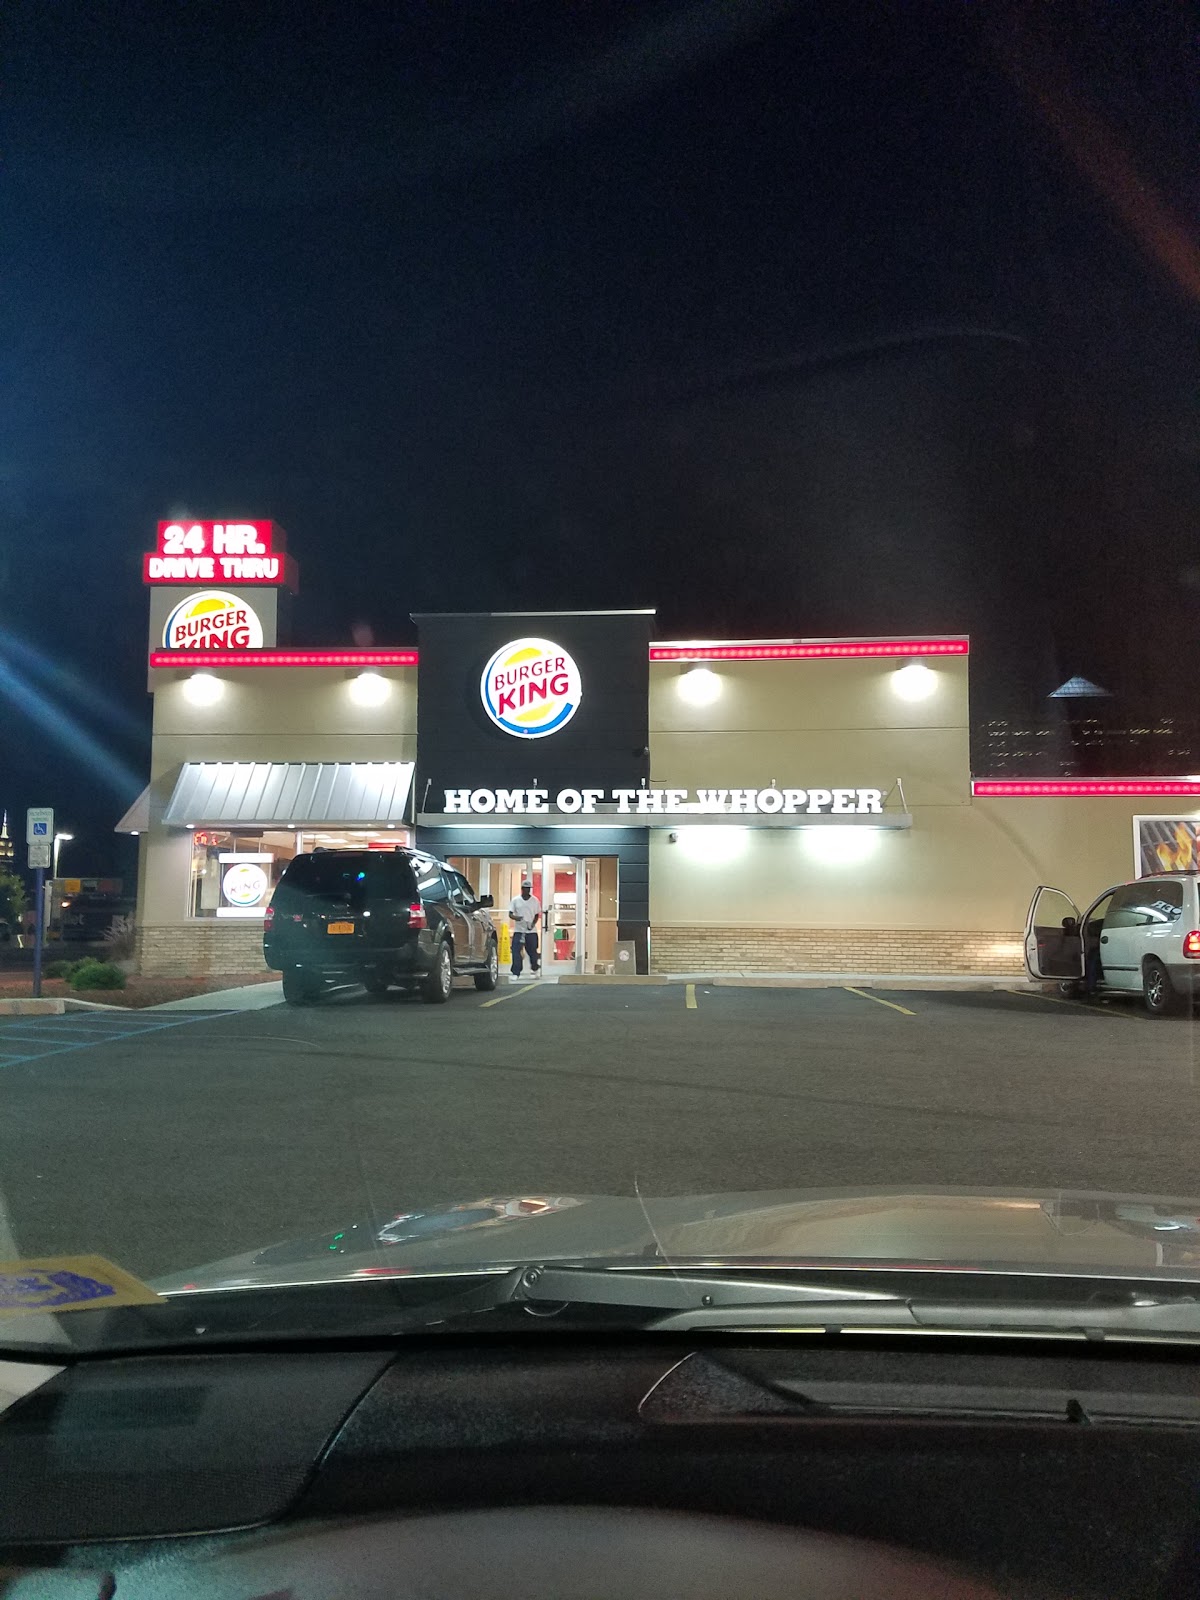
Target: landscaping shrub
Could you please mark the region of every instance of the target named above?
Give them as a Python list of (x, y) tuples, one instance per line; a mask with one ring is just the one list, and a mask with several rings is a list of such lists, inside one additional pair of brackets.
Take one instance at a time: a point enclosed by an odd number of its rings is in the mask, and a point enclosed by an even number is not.
[(119, 966), (110, 962), (101, 962), (93, 958), (86, 958), (75, 966), (69, 977), (70, 986), (76, 990), (107, 990), (124, 989), (126, 981), (126, 975)]

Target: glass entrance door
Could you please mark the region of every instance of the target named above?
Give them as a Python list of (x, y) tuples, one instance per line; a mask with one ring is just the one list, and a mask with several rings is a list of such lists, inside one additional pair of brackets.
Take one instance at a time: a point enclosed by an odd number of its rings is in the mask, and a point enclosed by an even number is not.
[(529, 877), (542, 908), (540, 947), (544, 970), (548, 975), (592, 971), (598, 959), (600, 935), (597, 918), (602, 874), (601, 859), (556, 854), (515, 859), (480, 858), (470, 863), (478, 875), (480, 892), (492, 893), (495, 903), (494, 921), (507, 923), (507, 910), (512, 898), (519, 894), (522, 878)]
[(545, 930), (543, 956), (547, 973), (583, 972), (586, 953), (586, 865), (583, 858), (562, 856), (544, 856), (542, 860), (543, 906)]

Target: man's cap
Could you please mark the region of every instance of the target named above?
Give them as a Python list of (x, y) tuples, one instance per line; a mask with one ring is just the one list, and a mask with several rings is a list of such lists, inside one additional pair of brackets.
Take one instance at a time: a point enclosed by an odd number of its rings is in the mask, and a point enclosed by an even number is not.
[(524, 877), (521, 881), (521, 887), (532, 887), (532, 879), (528, 877)]

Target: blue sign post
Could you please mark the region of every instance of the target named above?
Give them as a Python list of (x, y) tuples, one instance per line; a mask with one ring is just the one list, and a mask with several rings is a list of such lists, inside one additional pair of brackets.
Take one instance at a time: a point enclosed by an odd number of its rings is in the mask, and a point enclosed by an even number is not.
[(32, 992), (34, 998), (40, 998), (42, 987), (44, 900), (44, 869), (40, 866), (35, 869), (35, 899), (36, 909), (33, 983)]
[(29, 864), (35, 871), (35, 925), (33, 997), (41, 997), (45, 907), (44, 880), (45, 869), (51, 866), (54, 831), (53, 809), (43, 807), (27, 809), (27, 841)]

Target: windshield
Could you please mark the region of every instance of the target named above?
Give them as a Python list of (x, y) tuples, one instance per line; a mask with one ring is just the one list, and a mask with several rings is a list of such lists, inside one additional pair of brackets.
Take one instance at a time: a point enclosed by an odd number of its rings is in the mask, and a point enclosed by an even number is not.
[(1195, 42), (1181, 20), (1103, 4), (815, 7), (784, 0), (563, 5), (515, 3), (276, 13), (172, 8), (123, 28), (73, 9), (19, 7), (9, 44), (7, 244), (13, 325), (0, 561), (0, 1342), (123, 1345), (254, 1325), (285, 1333), (440, 1324), (452, 1280), (492, 1317), (553, 1285), (578, 1326), (696, 1313), (751, 1317), (783, 1292), (897, 1295), (917, 1319), (1095, 1315), (1111, 1329), (1188, 1333), (1200, 1266), (1195, 1005), (1200, 987), (1200, 727), (1187, 665), (1200, 589)]

